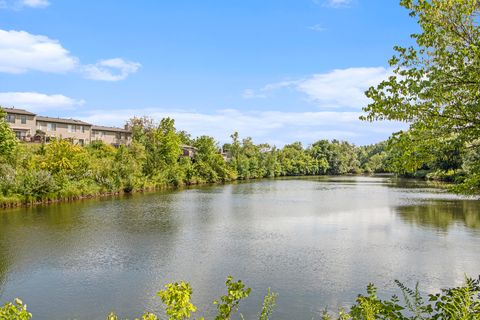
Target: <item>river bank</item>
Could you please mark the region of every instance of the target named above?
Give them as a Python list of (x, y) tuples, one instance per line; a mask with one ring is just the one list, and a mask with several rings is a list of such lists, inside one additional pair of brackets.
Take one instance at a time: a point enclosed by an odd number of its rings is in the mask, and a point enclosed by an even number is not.
[[(92, 194), (76, 195), (78, 196), (55, 198), (56, 197), (30, 201), (20, 197), (4, 197), (0, 196), (0, 210), (5, 209), (28, 207), (61, 203), (66, 203), (84, 200), (113, 197), (118, 197), (135, 194), (144, 194), (170, 190), (179, 190), (193, 187), (213, 185), (221, 185), (230, 183), (249, 182), (253, 182), (261, 180), (268, 180), (275, 179), (279, 180), (284, 179), (327, 177), (364, 177), (395, 178), (401, 178), (391, 173), (379, 173), (370, 175), (362, 174), (354, 174), (334, 176), (322, 175), (298, 175), (264, 178), (239, 179), (227, 181), (186, 183), (178, 185), (166, 185), (128, 191), (120, 190), (112, 192), (104, 192)], [(417, 182), (441, 189), (448, 190), (453, 184), (440, 181), (432, 181), (411, 177), (401, 177), (404, 181)]]
[[(122, 196), (136, 194), (141, 194), (157, 192), (167, 190), (179, 189), (191, 186), (207, 185), (213, 183), (198, 183), (194, 184), (184, 184), (179, 186), (169, 185), (152, 187), (136, 190), (127, 191), (121, 190), (110, 192), (104, 192), (92, 194), (86, 194), (69, 197), (50, 198), (33, 200), (26, 200), (21, 197), (0, 197), (0, 209), (22, 208), (43, 205), (62, 203), (66, 203), (84, 200), (105, 198)], [(221, 184), (225, 182), (218, 182), (214, 184)]]

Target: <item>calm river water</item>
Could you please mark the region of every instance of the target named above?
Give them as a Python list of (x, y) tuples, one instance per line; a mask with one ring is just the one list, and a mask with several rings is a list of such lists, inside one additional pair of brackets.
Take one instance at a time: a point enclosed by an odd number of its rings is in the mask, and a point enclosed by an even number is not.
[(19, 296), (26, 302), (35, 319), (104, 319), (109, 311), (114, 310), (125, 319), (140, 315), (142, 310), (161, 310), (160, 299), (154, 295), (165, 283), (182, 280), (189, 281), (194, 288), (193, 301), (209, 317), (216, 309), (210, 302), (223, 293), (225, 277), (231, 275), (242, 280), (253, 289), (251, 297), (241, 306), (246, 319), (253, 319), (260, 307), (262, 297), (268, 287), (279, 294), (274, 319), (316, 319), (325, 306), (335, 308), (340, 305), (350, 305), (370, 281), (381, 287), (380, 294), (386, 297), (397, 292), (393, 279), (399, 279), (413, 287), (418, 279), (425, 294), (443, 287), (461, 284), (465, 274), (474, 277), (480, 275), (480, 201), (465, 199), (428, 187), (423, 183), (372, 177), (322, 177), (317, 178), (283, 179), (203, 187), (159, 193), (4, 211), (0, 211), (0, 304)]

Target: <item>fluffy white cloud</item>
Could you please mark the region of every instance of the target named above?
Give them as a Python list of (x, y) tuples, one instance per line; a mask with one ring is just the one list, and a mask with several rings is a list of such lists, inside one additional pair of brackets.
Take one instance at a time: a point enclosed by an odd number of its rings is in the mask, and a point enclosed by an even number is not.
[(50, 2), (47, 0), (22, 0), (21, 3), (24, 6), (35, 8), (42, 8), (46, 7), (50, 5)]
[(115, 58), (113, 59), (103, 60), (93, 65), (88, 65), (84, 66), (84, 71), (86, 78), (94, 80), (111, 81), (117, 81), (126, 79), (131, 73), (135, 73), (142, 66), (138, 63), (124, 60), (120, 58)]
[[(134, 62), (126, 61), (120, 58), (102, 60), (96, 64), (90, 65), (82, 65), (77, 57), (74, 56), (57, 41), (42, 35), (36, 35), (23, 31), (8, 31), (0, 29), (0, 72), (17, 74), (32, 71), (37, 71), (55, 73), (61, 73), (77, 71), (83, 74), (86, 78), (95, 80), (108, 81), (117, 81), (126, 79), (132, 73), (136, 72), (139, 68), (141, 64)], [(38, 0), (29, 0), (32, 4), (40, 1)]]
[(6, 31), (0, 29), (0, 72), (13, 73), (23, 73), (31, 70), (47, 72), (60, 73), (74, 70), (78, 64), (78, 59), (74, 57), (57, 41), (41, 35), (34, 35), (24, 31)]
[(374, 67), (372, 68), (357, 68), (339, 69), (320, 74), (315, 74), (309, 77), (303, 79), (291, 81), (285, 81), (266, 85), (257, 92), (250, 90), (249, 94), (249, 98), (254, 98), (262, 95), (264, 96), (277, 90), (288, 88), (293, 89), (307, 96), (310, 101), (325, 109), (332, 108), (352, 108), (359, 109), (367, 105), (370, 102), (364, 93), (370, 86), (374, 86), (387, 78), (392, 72), (384, 67)]
[(359, 144), (369, 144), (388, 138), (391, 133), (404, 128), (404, 124), (388, 122), (381, 122), (373, 124), (360, 121), (358, 118), (362, 112), (340, 112), (334, 111), (312, 112), (255, 111), (245, 112), (235, 109), (228, 109), (218, 110), (212, 113), (206, 113), (182, 110), (153, 109), (118, 109), (114, 112), (106, 110), (95, 110), (80, 118), (85, 121), (92, 123), (118, 126), (122, 126), (126, 120), (134, 116), (140, 116), (147, 115), (158, 120), (167, 116), (175, 119), (177, 129), (186, 130), (194, 136), (205, 135), (213, 136), (221, 142), (228, 142), (231, 133), (238, 131), (242, 137), (246, 135), (253, 137), (256, 142), (266, 142), (280, 146), (295, 141), (301, 141), (306, 145), (320, 139), (343, 139)]
[(85, 100), (78, 100), (59, 94), (48, 95), (46, 94), (35, 92), (0, 92), (0, 105), (8, 107), (14, 106), (12, 107), (24, 108), (33, 111), (43, 111), (47, 109), (72, 109), (83, 104)]
[(313, 101), (324, 107), (332, 107), (337, 108), (341, 107), (360, 108), (368, 104), (369, 100), (364, 93), (369, 87), (377, 84), (386, 79), (389, 75), (389, 71), (381, 66), (376, 68), (352, 68), (337, 70), (322, 74), (316, 74), (306, 79), (299, 82), (297, 86), (298, 90), (306, 94)]

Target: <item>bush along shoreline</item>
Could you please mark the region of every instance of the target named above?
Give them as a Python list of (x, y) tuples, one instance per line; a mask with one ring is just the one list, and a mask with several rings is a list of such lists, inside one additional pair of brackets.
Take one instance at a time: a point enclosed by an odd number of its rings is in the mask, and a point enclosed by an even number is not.
[[(130, 119), (127, 124), (132, 129), (132, 143), (116, 148), (98, 141), (94, 141), (83, 147), (68, 140), (55, 139), (45, 144), (19, 142), (4, 118), (5, 114), (0, 110), (0, 207), (10, 207), (42, 204), (126, 193), (138, 192), (209, 183), (220, 183), (230, 181), (287, 176), (336, 175), (381, 172), (387, 171), (381, 160), (385, 157), (384, 144), (365, 147), (358, 147), (347, 142), (320, 140), (305, 149), (299, 141), (280, 148), (266, 144), (254, 144), (251, 138), (240, 139), (237, 133), (232, 134), (230, 143), (220, 146), (212, 137), (204, 136), (193, 138), (186, 132), (177, 130), (172, 119), (166, 118), (157, 123), (146, 117)], [(195, 151), (192, 155), (184, 156), (182, 150), (185, 145), (191, 146)]]
[[(336, 312), (325, 309), (319, 318), (323, 320), (373, 320), (380, 319), (403, 320), (480, 320), (480, 277), (476, 279), (466, 278), (463, 286), (444, 289), (438, 293), (429, 295), (424, 299), (420, 293), (418, 285), (413, 289), (409, 288), (397, 280), (395, 282), (399, 289), (402, 298), (395, 296), (387, 300), (383, 300), (377, 296), (377, 288), (372, 284), (368, 284), (366, 294), (359, 294), (354, 305), (348, 308), (342, 308)], [(157, 295), (165, 306), (165, 318), (171, 320), (180, 320), (193, 319), (198, 308), (191, 302), (193, 291), (189, 283), (181, 282), (167, 284)], [(235, 281), (230, 275), (225, 282), (227, 293), (213, 302), (217, 310), (216, 315), (210, 319), (221, 320), (229, 320), (238, 312), (240, 318), (245, 319), (240, 312), (241, 302), (249, 297), (251, 290), (241, 280)], [(32, 318), (32, 314), (27, 311), (27, 306), (18, 298), (12, 303), (6, 303), (0, 310), (0, 319), (11, 320), (27, 320)], [(274, 313), (276, 304), (277, 294), (268, 289), (256, 318), (263, 320), (275, 319)], [(148, 311), (135, 320), (159, 320), (160, 318), (157, 314)], [(121, 319), (115, 312), (111, 312), (105, 319), (110, 320), (117, 320)], [(201, 317), (195, 319), (204, 320), (209, 318)]]
[[(461, 162), (453, 150), (450, 157), (442, 150), (438, 152), (434, 161), (423, 164), (422, 169), (409, 173), (398, 168), (398, 154), (397, 145), (389, 141), (367, 146), (357, 146), (345, 141), (331, 140), (318, 140), (306, 148), (298, 141), (279, 148), (266, 144), (255, 144), (250, 137), (241, 139), (237, 133), (231, 134), (231, 142), (220, 145), (210, 136), (192, 138), (187, 132), (176, 130), (173, 119), (166, 118), (157, 123), (148, 117), (130, 119), (126, 124), (132, 129), (132, 144), (116, 148), (96, 140), (86, 146), (77, 145), (68, 140), (55, 139), (46, 144), (20, 143), (4, 118), (4, 113), (0, 110), (0, 208), (35, 205), (136, 192), (148, 191), (209, 183), (223, 183), (228, 181), (294, 176), (339, 175), (355, 174), (392, 173), (418, 177), (420, 173), (424, 173), (422, 177), (441, 181), (446, 180), (451, 182), (460, 177), (470, 176), (468, 172), (460, 170)], [(183, 156), (182, 148), (185, 144), (196, 150), (192, 156)], [(445, 176), (441, 170), (447, 170)]]

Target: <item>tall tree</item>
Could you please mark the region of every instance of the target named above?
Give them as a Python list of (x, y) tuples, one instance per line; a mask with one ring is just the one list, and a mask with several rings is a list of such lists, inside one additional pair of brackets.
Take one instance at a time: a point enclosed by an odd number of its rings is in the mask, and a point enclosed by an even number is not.
[(408, 48), (394, 47), (398, 54), (389, 61), (393, 69), (393, 75), (376, 87), (371, 87), (365, 94), (374, 101), (364, 109), (368, 114), (363, 118), (367, 120), (398, 120), (412, 123), (412, 128), (418, 130), (434, 130), (442, 137), (448, 137), (453, 133), (471, 143), (478, 138), (480, 131), (480, 33), (478, 22), (479, 4), (477, 0), (402, 0), (400, 4), (410, 10), (410, 16), (417, 17), (422, 33), (411, 35), (416, 41), (416, 45)]
[[(378, 120), (396, 120), (410, 123), (409, 133), (401, 132), (395, 135), (394, 139), (404, 145), (403, 160), (398, 163), (406, 172), (418, 169), (431, 159), (431, 152), (452, 141), (461, 142), (465, 149), (478, 149), (480, 144), (480, 32), (478, 16), (480, 9), (479, 0), (402, 0), (400, 4), (409, 10), (411, 16), (417, 19), (422, 32), (411, 35), (416, 44), (407, 48), (396, 46), (397, 54), (389, 62), (393, 69), (393, 74), (377, 86), (369, 89), (365, 94), (374, 101), (363, 109), (368, 113), (362, 119), (371, 121)], [(470, 193), (480, 189), (480, 185), (470, 185)], [(470, 172), (469, 175), (476, 175), (480, 172)]]

